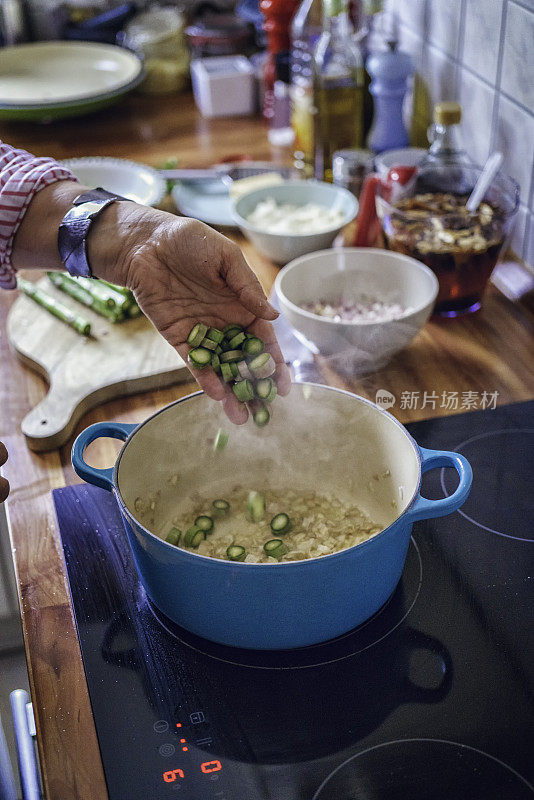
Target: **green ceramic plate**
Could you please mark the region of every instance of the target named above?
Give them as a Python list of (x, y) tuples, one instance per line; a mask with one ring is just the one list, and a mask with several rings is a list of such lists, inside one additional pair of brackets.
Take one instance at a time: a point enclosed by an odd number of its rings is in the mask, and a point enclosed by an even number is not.
[(84, 114), (112, 104), (120, 97), (135, 87), (143, 78), (143, 66), (141, 60), (133, 53), (117, 46), (83, 42), (39, 42), (0, 49), (0, 118), (22, 120), (45, 120)]

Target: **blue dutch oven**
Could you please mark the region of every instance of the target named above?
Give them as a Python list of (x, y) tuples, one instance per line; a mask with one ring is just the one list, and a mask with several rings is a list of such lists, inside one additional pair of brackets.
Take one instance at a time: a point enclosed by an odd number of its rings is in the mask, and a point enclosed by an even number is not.
[[(200, 391), (165, 407), (139, 425), (110, 422), (94, 424), (81, 433), (73, 445), (72, 462), (77, 474), (88, 482), (115, 493), (139, 575), (150, 599), (166, 616), (189, 631), (213, 641), (242, 648), (284, 649), (317, 644), (342, 634), (368, 619), (387, 601), (401, 577), (413, 522), (453, 513), (466, 501), (473, 475), (468, 461), (459, 453), (421, 449), (396, 418), (365, 399), (340, 390), (314, 384), (294, 384), (288, 397), (275, 399), (272, 421), (262, 430), (253, 425), (231, 426), (219, 405)], [(238, 485), (249, 489), (280, 488), (329, 493), (364, 510), (383, 530), (368, 540), (334, 554), (298, 561), (269, 564), (230, 562), (176, 548), (162, 539), (182, 507), (197, 492), (210, 502)], [(421, 476), (426, 470), (450, 466), (458, 472), (459, 485), (451, 496), (433, 501), (420, 495)], [(125, 441), (114, 467), (100, 470), (85, 463), (84, 451), (90, 443), (104, 436)], [(214, 453), (212, 443), (220, 427), (230, 431), (228, 446)]]

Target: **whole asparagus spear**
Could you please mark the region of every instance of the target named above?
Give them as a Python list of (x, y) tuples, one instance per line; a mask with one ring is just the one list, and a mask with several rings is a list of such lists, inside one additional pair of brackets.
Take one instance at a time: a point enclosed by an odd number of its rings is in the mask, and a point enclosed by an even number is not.
[(124, 313), (119, 310), (114, 306), (110, 307), (108, 303), (103, 302), (101, 298), (97, 297), (86, 290), (79, 284), (77, 279), (60, 272), (48, 272), (47, 274), (51, 282), (59, 289), (75, 299), (79, 302), (115, 323), (124, 320)]
[(83, 317), (73, 312), (66, 306), (37, 286), (19, 276), (17, 280), (18, 288), (37, 303), (66, 324), (84, 336), (89, 336), (91, 332), (91, 323)]

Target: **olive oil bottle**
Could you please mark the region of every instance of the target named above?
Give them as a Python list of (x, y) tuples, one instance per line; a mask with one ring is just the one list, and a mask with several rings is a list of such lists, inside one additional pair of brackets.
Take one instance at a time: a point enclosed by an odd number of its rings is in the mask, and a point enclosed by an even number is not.
[(317, 44), (314, 54), (314, 92), (315, 114), (314, 136), (315, 148), (315, 178), (332, 182), (332, 155), (337, 150), (347, 148), (363, 148), (363, 127), (364, 67), (362, 55), (354, 37), (348, 13), (348, 0), (323, 0), (323, 32)]

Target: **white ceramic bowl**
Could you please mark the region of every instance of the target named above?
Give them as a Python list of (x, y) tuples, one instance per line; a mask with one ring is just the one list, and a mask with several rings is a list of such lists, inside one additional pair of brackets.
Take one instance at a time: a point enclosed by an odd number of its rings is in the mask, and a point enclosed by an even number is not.
[[(280, 184), (257, 189), (236, 200), (234, 206), (234, 215), (237, 224), (245, 236), (250, 239), (259, 251), (278, 264), (283, 264), (304, 254), (329, 247), (343, 227), (353, 220), (358, 210), (358, 202), (352, 194), (343, 188), (327, 183), (316, 181), (288, 181)], [(300, 206), (312, 203), (331, 209), (340, 209), (343, 213), (343, 221), (336, 227), (310, 234), (296, 234), (292, 235), (269, 233), (250, 224), (246, 219), (260, 202), (272, 197), (278, 205), (289, 204)]]
[[(341, 248), (306, 255), (291, 262), (280, 271), (275, 280), (274, 288), (281, 311), (294, 330), (315, 346), (322, 355), (336, 357), (337, 366), (356, 372), (372, 371), (381, 367), (397, 352), (407, 346), (426, 322), (432, 310), (438, 291), (438, 282), (433, 272), (419, 261), (395, 252), (372, 248)], [(301, 305), (319, 300), (334, 301), (340, 297), (347, 301), (359, 300), (364, 294), (384, 302), (398, 302), (407, 309), (400, 319), (378, 322), (339, 322), (304, 310)]]
[(100, 157), (88, 157), (65, 160), (60, 162), (76, 176), (80, 182), (91, 187), (100, 187), (142, 204), (149, 206), (159, 204), (166, 193), (166, 183), (159, 173), (154, 169), (146, 165), (124, 159)]
[(398, 166), (417, 167), (428, 153), (427, 150), (420, 148), (402, 148), (393, 150), (385, 151), (375, 157), (375, 167), (376, 171), (382, 178), (386, 178), (390, 168)]

